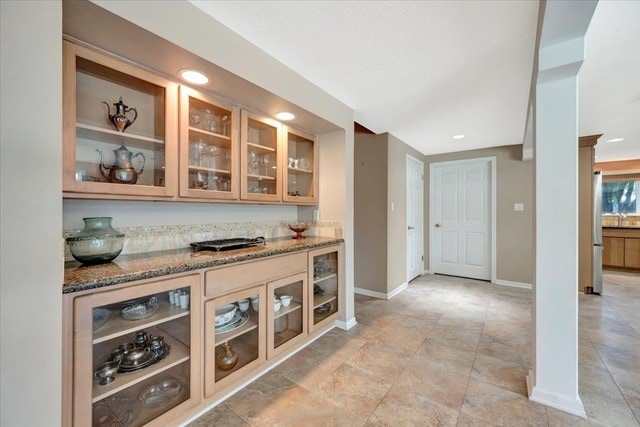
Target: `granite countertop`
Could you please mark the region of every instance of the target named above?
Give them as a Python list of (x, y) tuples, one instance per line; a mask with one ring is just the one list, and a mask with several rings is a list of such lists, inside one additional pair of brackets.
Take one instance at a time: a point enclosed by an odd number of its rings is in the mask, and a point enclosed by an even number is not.
[(288, 238), (270, 239), (266, 241), (266, 245), (226, 251), (206, 251), (194, 252), (189, 248), (120, 256), (110, 263), (88, 266), (75, 261), (66, 262), (64, 272), (63, 293), (70, 293), (139, 280), (160, 277), (172, 274), (180, 273), (256, 259), (344, 243), (343, 239), (320, 237), (307, 237), (299, 240)]
[(634, 226), (616, 225), (603, 225), (602, 228), (623, 229), (640, 229), (640, 226)]

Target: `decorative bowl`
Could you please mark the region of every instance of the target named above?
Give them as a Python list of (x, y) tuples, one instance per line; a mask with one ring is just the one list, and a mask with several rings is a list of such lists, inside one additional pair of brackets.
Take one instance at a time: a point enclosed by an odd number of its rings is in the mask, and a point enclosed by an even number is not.
[(185, 388), (179, 380), (175, 379), (170, 379), (161, 382), (150, 387), (141, 393), (140, 399), (145, 407), (151, 408), (155, 408), (163, 406), (178, 398), (178, 397), (184, 393)]
[(297, 239), (301, 239), (305, 237), (301, 234), (305, 231), (308, 230), (309, 226), (307, 223), (303, 222), (297, 222), (293, 223), (289, 223), (288, 226), (290, 229), (296, 233), (297, 234), (291, 238)]
[(156, 296), (152, 296), (146, 303), (139, 303), (126, 307), (122, 309), (122, 317), (126, 320), (141, 320), (151, 316), (157, 312), (159, 306), (158, 301)]
[(220, 326), (228, 323), (232, 320), (235, 313), (238, 307), (234, 304), (226, 304), (215, 309), (215, 326)]

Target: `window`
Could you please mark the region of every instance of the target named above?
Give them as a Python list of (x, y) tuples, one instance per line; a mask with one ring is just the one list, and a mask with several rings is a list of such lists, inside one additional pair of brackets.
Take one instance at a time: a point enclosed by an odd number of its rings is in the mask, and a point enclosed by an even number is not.
[(640, 179), (633, 180), (629, 179), (611, 180), (616, 178), (615, 177), (608, 177), (602, 185), (602, 207), (603, 213), (622, 214), (633, 214), (640, 213), (640, 203), (636, 200), (640, 194)]

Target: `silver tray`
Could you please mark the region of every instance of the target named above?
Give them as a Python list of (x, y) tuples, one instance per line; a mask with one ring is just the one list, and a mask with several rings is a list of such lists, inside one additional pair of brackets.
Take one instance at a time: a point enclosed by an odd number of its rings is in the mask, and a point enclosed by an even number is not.
[(257, 237), (252, 239), (246, 238), (239, 238), (225, 239), (196, 242), (190, 244), (194, 251), (213, 250), (217, 251), (228, 250), (261, 245), (265, 245), (265, 237)]

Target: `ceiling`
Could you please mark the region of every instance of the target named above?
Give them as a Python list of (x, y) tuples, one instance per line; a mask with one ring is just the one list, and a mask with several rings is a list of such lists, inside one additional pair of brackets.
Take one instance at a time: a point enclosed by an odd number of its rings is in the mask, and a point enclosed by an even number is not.
[[(579, 135), (603, 134), (596, 146), (596, 162), (632, 159), (640, 159), (640, 25), (640, 1), (599, 1), (587, 33), (587, 55), (579, 75)], [(605, 142), (614, 138), (625, 138), (620, 142)]]
[[(352, 108), (357, 122), (377, 133), (389, 132), (424, 154), (431, 154), (522, 143), (524, 133), (532, 70), (538, 10), (538, 1), (361, 1), (339, 2), (311, 1), (192, 1), (194, 5)], [(640, 102), (639, 67), (638, 2), (600, 2), (588, 34), (588, 56), (580, 75), (580, 135), (605, 133), (597, 147), (598, 161), (640, 158)], [(625, 137), (623, 143), (604, 143), (605, 138)], [(451, 139), (455, 134), (466, 134), (464, 139)]]

